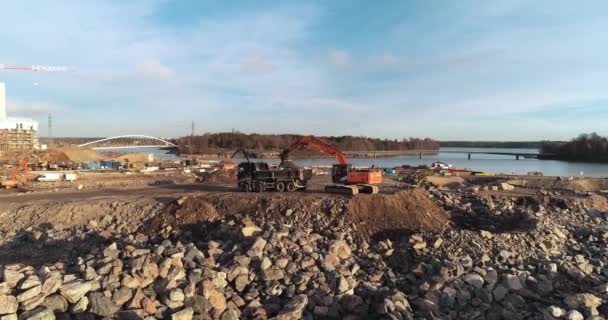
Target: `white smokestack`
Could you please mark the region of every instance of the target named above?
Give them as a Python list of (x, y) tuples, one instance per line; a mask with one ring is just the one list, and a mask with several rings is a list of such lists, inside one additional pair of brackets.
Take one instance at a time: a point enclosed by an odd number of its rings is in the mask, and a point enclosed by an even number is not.
[(7, 120), (6, 119), (7, 115), (6, 114), (6, 93), (5, 84), (1, 82), (0, 83), (0, 123), (2, 123)]

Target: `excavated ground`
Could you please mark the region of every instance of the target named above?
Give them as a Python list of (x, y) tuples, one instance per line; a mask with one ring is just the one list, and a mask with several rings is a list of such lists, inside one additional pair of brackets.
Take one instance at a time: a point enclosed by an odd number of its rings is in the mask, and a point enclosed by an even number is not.
[[(234, 185), (221, 182), (196, 185), (172, 184), (129, 189), (0, 195), (0, 286), (5, 291), (5, 312), (27, 320), (32, 313), (36, 319), (53, 313), (78, 317), (80, 306), (87, 316), (114, 317), (119, 313), (130, 316), (186, 319), (210, 316), (219, 319), (267, 319), (283, 315), (280, 319), (385, 319), (543, 319), (588, 317), (608, 316), (608, 201), (601, 193), (587, 194), (576, 190), (518, 185), (509, 190), (478, 189), (505, 181), (500, 178), (458, 181), (436, 179), (437, 187), (423, 181), (416, 188), (402, 183), (390, 183), (381, 194), (350, 197), (324, 194), (319, 191), (327, 177), (316, 178), (308, 191), (295, 193), (239, 193)], [(39, 292), (51, 278), (50, 273), (59, 275), (61, 289)], [(74, 285), (85, 290), (77, 298), (72, 295)]]

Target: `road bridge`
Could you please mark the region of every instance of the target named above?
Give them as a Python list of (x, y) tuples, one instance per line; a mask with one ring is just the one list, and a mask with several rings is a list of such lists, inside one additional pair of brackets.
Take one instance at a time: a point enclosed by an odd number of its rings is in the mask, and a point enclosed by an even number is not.
[(166, 140), (152, 136), (142, 135), (122, 135), (91, 141), (78, 146), (82, 148), (91, 148), (97, 150), (119, 149), (138, 148), (161, 148), (176, 147), (176, 145)]
[(514, 156), (518, 160), (521, 158), (549, 158), (556, 155), (549, 153), (532, 152), (490, 151), (481, 151), (459, 150), (395, 150), (393, 151), (349, 151), (343, 152), (347, 155), (360, 156), (364, 155), (370, 157), (383, 157), (405, 155), (414, 156), (418, 155), (420, 159), (425, 155), (435, 155), (439, 153), (462, 154), (467, 154), (469, 161), (473, 155), (478, 154), (493, 155)]

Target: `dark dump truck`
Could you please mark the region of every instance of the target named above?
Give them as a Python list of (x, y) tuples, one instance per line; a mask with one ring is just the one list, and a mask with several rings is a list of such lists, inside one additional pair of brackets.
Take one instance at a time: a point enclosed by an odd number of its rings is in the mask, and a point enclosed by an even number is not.
[(244, 192), (262, 192), (266, 191), (293, 192), (299, 190), (305, 190), (308, 182), (312, 177), (312, 169), (290, 167), (270, 169), (267, 163), (263, 162), (243, 162), (238, 165), (237, 170), (238, 186)]

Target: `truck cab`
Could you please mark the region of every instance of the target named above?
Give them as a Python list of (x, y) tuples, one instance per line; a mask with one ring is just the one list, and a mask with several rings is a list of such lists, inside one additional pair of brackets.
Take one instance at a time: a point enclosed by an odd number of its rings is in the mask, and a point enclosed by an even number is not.
[(243, 162), (238, 165), (237, 170), (237, 177), (239, 181), (243, 179), (254, 179), (258, 177), (257, 173), (260, 171), (268, 171), (269, 167), (267, 163), (263, 162)]

